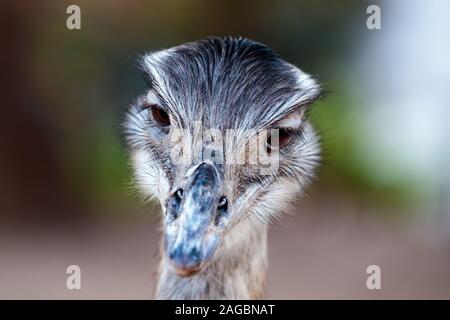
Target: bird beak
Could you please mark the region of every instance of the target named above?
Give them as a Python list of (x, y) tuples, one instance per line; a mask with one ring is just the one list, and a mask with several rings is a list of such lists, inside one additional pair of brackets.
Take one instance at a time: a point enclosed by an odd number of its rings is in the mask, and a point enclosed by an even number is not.
[(165, 252), (174, 270), (181, 276), (191, 276), (201, 271), (211, 259), (220, 243), (222, 231), (227, 221), (227, 201), (223, 194), (223, 182), (215, 165), (203, 163), (193, 169), (180, 186), (171, 193), (167, 203), (165, 221), (165, 235), (164, 240)]

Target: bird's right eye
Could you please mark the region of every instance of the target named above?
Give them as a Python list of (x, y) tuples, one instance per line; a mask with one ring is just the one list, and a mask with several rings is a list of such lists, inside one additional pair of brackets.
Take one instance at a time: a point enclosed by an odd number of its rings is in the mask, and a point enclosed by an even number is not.
[(163, 109), (156, 105), (151, 105), (150, 108), (151, 114), (155, 122), (160, 126), (165, 128), (170, 126), (171, 122), (170, 123), (170, 118), (167, 112), (163, 110)]

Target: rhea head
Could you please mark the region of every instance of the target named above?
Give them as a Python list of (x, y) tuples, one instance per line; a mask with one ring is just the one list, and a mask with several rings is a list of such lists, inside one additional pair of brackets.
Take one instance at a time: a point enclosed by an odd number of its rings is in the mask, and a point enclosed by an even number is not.
[(130, 150), (136, 184), (145, 196), (158, 198), (163, 212), (163, 253), (173, 270), (180, 276), (191, 276), (202, 271), (214, 257), (229, 232), (245, 219), (266, 223), (285, 210), (290, 202), (300, 193), (313, 176), (319, 157), (318, 139), (307, 117), (308, 106), (320, 95), (320, 88), (316, 81), (293, 65), (285, 61), (265, 45), (246, 39), (229, 37), (225, 38), (210, 38), (147, 54), (139, 61), (149, 89), (131, 106), (125, 121), (125, 135)]

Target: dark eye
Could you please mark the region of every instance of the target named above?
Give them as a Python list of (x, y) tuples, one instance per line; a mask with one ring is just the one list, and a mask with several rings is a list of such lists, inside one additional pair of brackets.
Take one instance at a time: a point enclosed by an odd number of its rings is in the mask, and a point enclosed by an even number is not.
[(162, 127), (166, 127), (170, 126), (170, 118), (167, 112), (166, 112), (158, 106), (154, 105), (153, 104), (150, 108), (152, 116), (156, 123)]
[[(267, 152), (267, 153), (271, 153), (274, 150), (281, 149), (287, 145), (291, 140), (291, 136), (289, 131), (287, 129), (281, 128), (277, 129), (278, 135), (274, 132), (269, 135), (266, 142)], [(278, 144), (277, 146), (276, 141), (273, 140), (277, 138), (278, 136)]]

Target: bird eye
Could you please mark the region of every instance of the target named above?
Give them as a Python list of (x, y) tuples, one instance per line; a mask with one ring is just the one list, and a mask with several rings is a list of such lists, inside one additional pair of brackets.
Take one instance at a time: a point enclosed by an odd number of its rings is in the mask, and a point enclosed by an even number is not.
[(167, 112), (166, 112), (162, 109), (159, 107), (155, 105), (151, 106), (151, 112), (152, 116), (156, 123), (162, 127), (166, 127), (170, 126), (170, 118)]
[(276, 130), (278, 130), (278, 145), (275, 143), (273, 135), (271, 133), (267, 138), (266, 145), (267, 149), (267, 153), (271, 153), (273, 151), (277, 149), (281, 149), (287, 145), (291, 140), (291, 136), (289, 131), (287, 129), (281, 128)]

